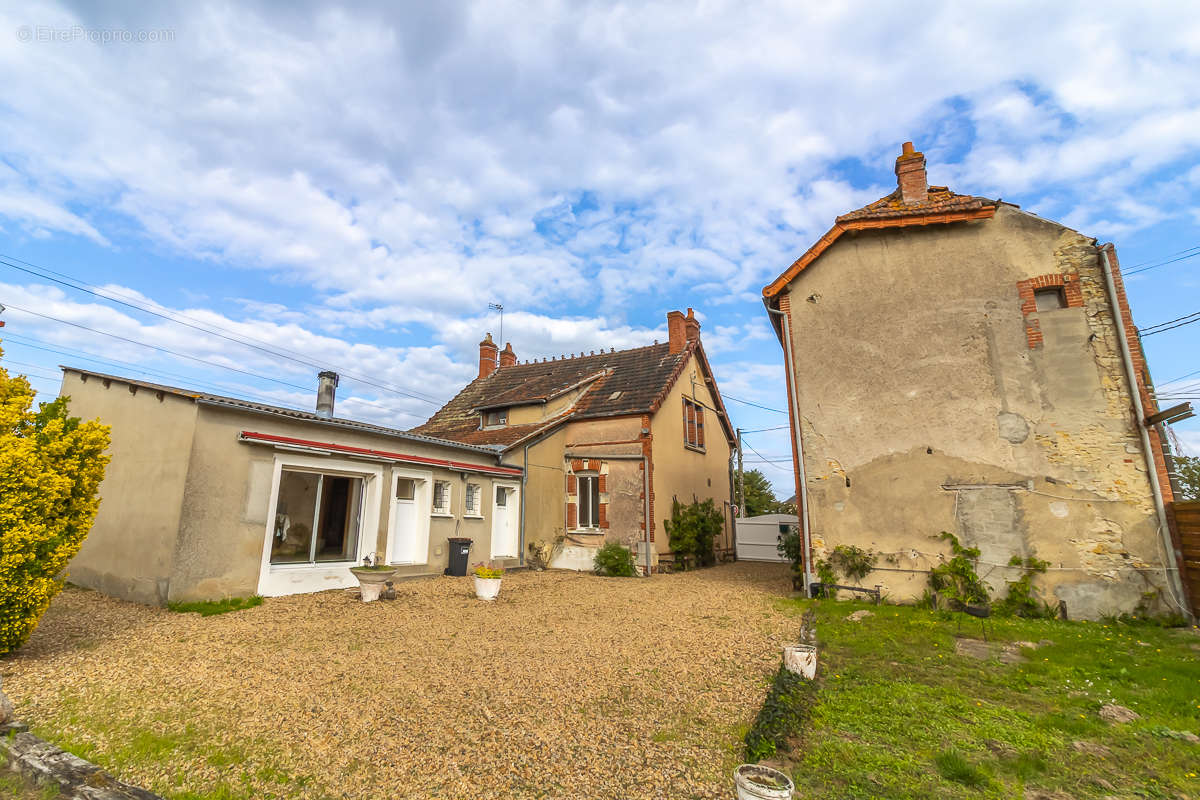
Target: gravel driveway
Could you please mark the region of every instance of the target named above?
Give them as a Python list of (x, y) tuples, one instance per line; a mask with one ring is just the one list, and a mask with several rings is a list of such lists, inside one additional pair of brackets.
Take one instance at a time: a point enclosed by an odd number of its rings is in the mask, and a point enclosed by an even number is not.
[(209, 618), (124, 603), (72, 588), (58, 597), (32, 639), (19, 653), (0, 662), (6, 688), (33, 729), (88, 756), (127, 781), (176, 796), (347, 798), (669, 798), (733, 796), (729, 772), (739, 762), (740, 738), (760, 706), (781, 645), (796, 625), (771, 602), (790, 589), (784, 565), (742, 563), (647, 579), (607, 579), (564, 572), (510, 573), (493, 605), (474, 600), (469, 578), (440, 578), (400, 584), (396, 601), (365, 604), (343, 591), (273, 599), (256, 608)]

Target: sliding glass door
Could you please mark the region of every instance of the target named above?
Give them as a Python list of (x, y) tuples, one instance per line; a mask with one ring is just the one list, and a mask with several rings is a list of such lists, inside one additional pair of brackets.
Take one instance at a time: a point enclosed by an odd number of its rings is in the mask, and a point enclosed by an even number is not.
[(271, 564), (312, 564), (328, 562), (356, 562), (363, 501), (364, 483), (363, 478), (308, 471), (285, 469), (281, 473), (275, 513), (275, 525), (271, 551)]

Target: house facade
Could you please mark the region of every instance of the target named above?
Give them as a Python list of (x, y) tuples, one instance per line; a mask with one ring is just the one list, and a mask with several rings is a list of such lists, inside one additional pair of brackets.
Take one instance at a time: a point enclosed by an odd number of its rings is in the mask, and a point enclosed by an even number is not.
[(924, 156), (907, 144), (896, 163), (897, 191), (838, 219), (833, 228), (762, 291), (785, 357), (799, 512), (814, 558), (823, 558), (837, 545), (855, 545), (879, 554), (875, 572), (862, 581), (900, 598), (918, 598), (928, 585), (928, 571), (949, 556), (942, 531), (981, 551), (978, 570), (997, 598), (1025, 571), (1010, 562), (1036, 556), (1050, 566), (1033, 580), (1046, 599), (1074, 618), (1147, 609), (1179, 610), (1186, 605), (1179, 579), (1179, 556), (1162, 509), (1171, 498), (1167, 453), (1159, 431), (1144, 419), (1157, 411), (1113, 247), (1006, 203), (928, 186)]
[(494, 556), (506, 563), (518, 564), (523, 470), (500, 464), (495, 451), (332, 417), (336, 374), (323, 372), (317, 413), (307, 413), (64, 366), (62, 393), (71, 397), (71, 413), (87, 418), (97, 417), (112, 427), (111, 461), (100, 489), (102, 501), (94, 526), (70, 566), (70, 581), (123, 599), (152, 604), (258, 594), (272, 596), (356, 586), (349, 569), (368, 555), (398, 566), (398, 577), (441, 574), (448, 563), (449, 537), (472, 538), (472, 561)]
[(664, 523), (672, 515), (672, 503), (711, 499), (727, 521), (715, 547), (724, 554), (732, 550), (730, 456), (734, 442), (733, 432), (700, 340), (700, 325), (691, 308), (686, 314), (676, 311), (668, 313), (668, 341), (630, 350), (597, 352), (519, 363), (509, 343), (501, 352), (489, 334), (480, 344), (479, 376), (413, 433), (496, 448), (505, 464), (522, 469), (526, 475), (522, 549), (535, 542), (557, 543), (554, 567), (590, 570), (596, 550), (606, 541), (616, 541), (635, 550), (640, 567), (653, 570), (672, 558)]

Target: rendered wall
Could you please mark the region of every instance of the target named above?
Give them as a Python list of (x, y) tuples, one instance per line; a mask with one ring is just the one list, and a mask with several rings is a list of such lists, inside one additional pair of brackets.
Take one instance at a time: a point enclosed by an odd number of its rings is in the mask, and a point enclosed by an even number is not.
[(101, 503), (94, 525), (68, 569), (69, 581), (118, 597), (148, 604), (162, 604), (167, 601), (175, 538), (179, 523), (196, 415), (195, 405), (187, 399), (142, 388), (132, 393), (128, 384), (112, 380), (106, 388), (104, 379), (66, 370), (61, 393), (70, 397), (69, 413), (84, 419), (98, 418), (112, 428), (111, 460), (100, 488)]
[[(946, 530), (982, 550), (980, 571), (998, 597), (1021, 572), (1008, 566), (1009, 558), (1033, 555), (1051, 562), (1051, 570), (1033, 581), (1053, 604), (1062, 601), (1073, 618), (1133, 610), (1146, 593), (1156, 594), (1164, 584), (1156, 517), (1097, 251), (1092, 241), (1076, 232), (1003, 205), (992, 220), (847, 234), (791, 282), (782, 306), (790, 309), (814, 547), (819, 557), (838, 544), (855, 544), (886, 555), (864, 585), (880, 584), (896, 598), (915, 598), (926, 588), (927, 572), (948, 550), (937, 534)], [(1074, 307), (1031, 314), (1021, 284), (1057, 275)]]
[[(714, 409), (714, 399), (703, 379), (703, 372), (693, 356), (652, 419), (652, 435), (654, 522), (654, 540), (657, 554), (670, 552), (668, 537), (663, 522), (671, 516), (673, 497), (684, 503), (712, 498), (715, 506), (725, 517), (725, 527), (718, 548), (731, 547), (732, 535), (729, 526), (726, 504), (731, 502), (729, 471), (731, 449)], [(706, 447), (704, 452), (698, 452), (685, 446), (683, 400), (684, 396), (698, 400), (705, 408)], [(694, 372), (697, 380), (690, 379)]]

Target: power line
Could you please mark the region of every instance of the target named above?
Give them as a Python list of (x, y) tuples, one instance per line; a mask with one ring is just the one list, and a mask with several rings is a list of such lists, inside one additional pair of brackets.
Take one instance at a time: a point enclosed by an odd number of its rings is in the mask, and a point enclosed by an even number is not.
[[(160, 304), (153, 303), (164, 311), (159, 311), (146, 307), (146, 303), (127, 294), (101, 288), (69, 275), (4, 254), (0, 254), (0, 264), (8, 267), (160, 318), (270, 355), (320, 370), (327, 369), (330, 365), (312, 360), (295, 351), (280, 347), (230, 330), (168, 309)], [(337, 369), (341, 376), (371, 386), (435, 405), (441, 406), (442, 402), (429, 396), (402, 389)], [(125, 297), (137, 302), (119, 299)], [(10, 263), (15, 261), (26, 266)]]
[(313, 387), (294, 384), (280, 379), (262, 375), (175, 351), (108, 332), (103, 331), (80, 324), (9, 304), (7, 308), (84, 330), (93, 333), (110, 337), (122, 341), (217, 368), (231, 371), (261, 380), (270, 381), (307, 392), (314, 391)]
[(1146, 326), (1140, 330), (1141, 334), (1166, 325), (1188, 319), (1192, 317), (1200, 316), (1200, 311), (1196, 311), (1177, 318), (1152, 325)]
[[(1122, 274), (1129, 275), (1151, 270), (1163, 266), (1195, 257), (1200, 255), (1200, 245), (1199, 245), (1169, 255), (1163, 260), (1158, 263), (1142, 262), (1129, 269), (1122, 270)], [(1147, 266), (1142, 266), (1145, 264), (1150, 264)]]
[(779, 463), (785, 463), (781, 460), (778, 462), (767, 458), (760, 453), (751, 445), (743, 440), (743, 444), (762, 460), (762, 463), (766, 463), (779, 469), (791, 472), (792, 470), (779, 466)]
[(151, 376), (163, 376), (169, 379), (182, 379), (189, 387), (207, 387), (216, 391), (258, 401), (266, 404), (302, 410), (307, 410), (293, 402), (250, 392), (242, 387), (233, 387), (191, 376), (148, 367), (139, 364), (101, 356), (78, 349), (58, 345), (47, 347), (28, 343), (35, 342), (48, 345), (54, 344), (30, 337), (7, 334), (3, 340), (14, 346), (28, 348), (92, 362), (104, 365), (118, 365), (130, 369), (136, 373)]
[(750, 401), (738, 398), (722, 392), (721, 394), (722, 398), (733, 400), (736, 402), (755, 407), (765, 410), (786, 415), (789, 412), (764, 406)]
[[(1165, 327), (1156, 326), (1153, 330), (1139, 332), (1140, 336), (1144, 337), (1153, 335), (1195, 323), (1200, 321), (1200, 312), (1197, 312), (1182, 319), (1187, 320)], [(1167, 323), (1162, 324), (1167, 326)]]
[(787, 425), (782, 425), (768, 428), (747, 430), (743, 429), (742, 432), (743, 434), (763, 432), (768, 432), (787, 429), (791, 426)]

